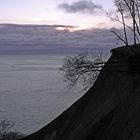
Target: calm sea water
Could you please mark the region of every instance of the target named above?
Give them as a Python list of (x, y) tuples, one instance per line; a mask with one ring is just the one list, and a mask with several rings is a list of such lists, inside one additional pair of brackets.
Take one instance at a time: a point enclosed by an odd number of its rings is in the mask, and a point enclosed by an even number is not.
[(7, 119), (15, 124), (14, 130), (27, 134), (31, 133), (39, 129), (48, 123), (60, 114), (82, 95), (81, 89), (78, 86), (73, 89), (68, 89), (66, 83), (64, 83), (63, 74), (59, 70), (63, 63), (64, 55), (0, 55), (0, 120)]

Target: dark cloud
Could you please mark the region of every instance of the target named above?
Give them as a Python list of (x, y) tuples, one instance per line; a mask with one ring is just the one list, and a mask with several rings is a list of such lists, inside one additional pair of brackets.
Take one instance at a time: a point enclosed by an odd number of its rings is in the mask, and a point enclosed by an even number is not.
[(65, 3), (61, 4), (58, 6), (59, 8), (64, 10), (69, 13), (82, 13), (93, 14), (99, 10), (102, 10), (102, 6), (100, 5), (95, 4), (95, 3), (90, 0), (86, 1), (87, 0), (80, 0), (82, 1), (74, 2), (71, 4)]

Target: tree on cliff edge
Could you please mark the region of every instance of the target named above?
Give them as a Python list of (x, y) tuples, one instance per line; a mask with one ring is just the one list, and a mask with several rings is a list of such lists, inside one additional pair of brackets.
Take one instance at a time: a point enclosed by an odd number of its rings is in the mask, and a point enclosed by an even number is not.
[[(70, 82), (70, 87), (75, 85), (79, 79), (83, 79), (82, 80), (84, 84), (84, 89), (87, 89), (93, 85), (99, 73), (101, 68), (105, 63), (105, 62), (101, 56), (101, 55), (93, 59), (90, 58), (92, 57), (89, 57), (88, 53), (82, 53), (72, 57), (73, 56), (66, 57), (62, 69), (61, 69), (64, 73), (65, 80)], [(123, 28), (124, 38), (122, 37), (114, 31), (111, 31), (127, 46), (129, 46), (129, 41), (127, 31), (128, 29), (133, 32), (133, 44), (135, 45), (138, 43), (140, 43), (140, 0), (115, 0), (114, 2), (117, 8), (117, 12), (120, 14), (113, 17), (108, 13), (108, 15), (111, 19), (116, 21), (122, 24)]]
[(94, 83), (101, 69), (105, 62), (105, 57), (103, 57), (103, 54), (98, 54), (100, 55), (89, 53), (80, 53), (80, 54), (73, 56), (68, 56), (64, 59), (64, 63), (61, 69), (63, 71), (65, 80), (69, 82), (69, 85), (68, 85), (70, 88), (77, 84), (78, 80), (79, 81), (83, 84), (83, 89), (86, 90), (90, 88)]
[(123, 27), (124, 37), (122, 37), (114, 31), (112, 31), (127, 47), (129, 44), (129, 42), (127, 33), (127, 29), (128, 29), (133, 32), (133, 44), (136, 45), (138, 43), (140, 43), (140, 0), (116, 0), (114, 1), (116, 8), (117, 6), (117, 13), (119, 13), (119, 15), (115, 15), (115, 17), (112, 17), (109, 12), (108, 15), (113, 21), (116, 21), (122, 24)]

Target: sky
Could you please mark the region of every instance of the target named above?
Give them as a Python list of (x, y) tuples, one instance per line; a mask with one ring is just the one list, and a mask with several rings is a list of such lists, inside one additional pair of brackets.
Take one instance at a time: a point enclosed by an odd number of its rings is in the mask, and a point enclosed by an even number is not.
[(27, 24), (40, 24), (55, 25), (53, 24), (66, 25), (85, 26), (89, 26), (99, 27), (110, 26), (110, 22), (108, 18), (106, 16), (106, 12), (115, 8), (113, 8), (114, 5), (113, 0), (0, 0), (0, 23), (6, 23)]

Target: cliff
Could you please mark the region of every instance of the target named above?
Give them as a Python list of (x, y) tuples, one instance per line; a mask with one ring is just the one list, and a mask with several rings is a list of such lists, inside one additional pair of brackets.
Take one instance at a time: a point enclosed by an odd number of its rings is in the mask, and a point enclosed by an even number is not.
[(133, 47), (123, 47), (117, 48), (112, 50), (112, 55), (103, 68), (94, 85), (88, 90), (86, 94), (77, 101), (59, 116), (53, 121), (40, 130), (20, 140), (140, 140), (140, 47)]

